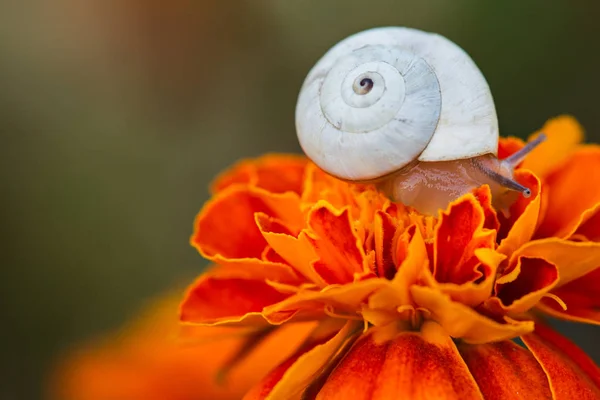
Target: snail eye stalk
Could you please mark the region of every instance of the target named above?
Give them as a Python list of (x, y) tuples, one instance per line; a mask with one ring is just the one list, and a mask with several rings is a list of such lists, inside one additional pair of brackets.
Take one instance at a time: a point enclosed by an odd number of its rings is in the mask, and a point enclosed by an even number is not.
[[(521, 149), (505, 159), (500, 161), (498, 168), (491, 166), (482, 159), (477, 158), (473, 159), (473, 163), (476, 168), (492, 180), (501, 186), (514, 191), (520, 192), (523, 196), (527, 198), (531, 196), (531, 190), (512, 179), (512, 172), (516, 166), (524, 160), (528, 154), (529, 154), (542, 143), (547, 139), (546, 135), (542, 133), (533, 140), (529, 142)], [(508, 171), (510, 177), (499, 171)]]

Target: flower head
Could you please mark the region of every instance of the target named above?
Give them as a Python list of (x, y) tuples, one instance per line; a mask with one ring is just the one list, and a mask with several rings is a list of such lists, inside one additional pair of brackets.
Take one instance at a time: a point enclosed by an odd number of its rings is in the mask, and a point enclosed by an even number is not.
[[(213, 196), (198, 215), (191, 243), (214, 265), (189, 288), (181, 307), (181, 320), (188, 324), (238, 326), (255, 332), (272, 332), (274, 328), (315, 320), (318, 325), (293, 356), (272, 371), (245, 398), (287, 399), (300, 394), (324, 399), (361, 398), (510, 398), (516, 393), (525, 398), (600, 398), (600, 371), (586, 355), (543, 323), (540, 314), (599, 324), (598, 299), (588, 295), (598, 289), (600, 278), (600, 188), (585, 183), (600, 180), (600, 147), (579, 145), (582, 135), (579, 125), (567, 116), (550, 121), (543, 129), (549, 139), (527, 158), (515, 173), (515, 179), (533, 191), (529, 198), (519, 197), (505, 213), (495, 211), (487, 185), (452, 202), (436, 216), (428, 216), (390, 200), (370, 186), (346, 183), (325, 174), (304, 158), (275, 154), (240, 163), (218, 178), (213, 187)], [(520, 140), (511, 138), (500, 141), (499, 157), (509, 156), (524, 145)], [(526, 349), (509, 341), (520, 336)]]

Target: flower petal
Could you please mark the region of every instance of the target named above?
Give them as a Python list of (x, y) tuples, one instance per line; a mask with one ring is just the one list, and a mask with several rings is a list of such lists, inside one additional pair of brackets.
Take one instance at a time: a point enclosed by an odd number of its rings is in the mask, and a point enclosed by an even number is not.
[(560, 169), (547, 177), (546, 181), (545, 190), (549, 199), (543, 221), (536, 234), (537, 238), (549, 237), (553, 236), (563, 238), (569, 238), (585, 220), (581, 217), (591, 218), (591, 214), (587, 210), (597, 209), (600, 198), (600, 185), (593, 184), (600, 181), (600, 148), (596, 147), (583, 148), (572, 155), (565, 163), (561, 164)]
[(536, 331), (521, 338), (525, 344), (537, 359), (547, 376), (555, 399), (576, 399), (580, 400), (600, 398), (600, 371), (586, 354), (565, 338), (554, 332), (549, 328), (537, 323)]
[(548, 381), (544, 372), (535, 358), (525, 349), (510, 341), (475, 345), (459, 344), (459, 351), (474, 377), (486, 400), (552, 399)]
[(600, 264), (600, 243), (590, 242), (576, 242), (564, 240), (556, 238), (549, 238), (532, 241), (527, 243), (517, 250), (512, 256), (510, 262), (512, 265), (519, 257), (538, 258), (543, 259), (555, 265), (558, 269), (560, 281), (558, 287), (566, 284), (588, 273), (597, 268)]
[(394, 278), (385, 285), (370, 297), (368, 304), (370, 308), (378, 310), (394, 311), (401, 306), (414, 304), (410, 292), (410, 287), (416, 283), (421, 275), (428, 265), (427, 250), (423, 238), (419, 229), (418, 230), (414, 224), (405, 231), (410, 240), (404, 258)]
[(236, 278), (221, 278), (205, 274), (196, 281), (188, 291), (181, 307), (181, 321), (206, 324), (216, 324), (226, 322), (236, 322), (241, 321), (246, 317), (251, 315), (258, 316), (265, 307), (281, 301), (287, 297), (263, 281), (251, 280)]
[(532, 195), (528, 198), (521, 196), (510, 206), (509, 210), (510, 216), (507, 218), (503, 216), (499, 217), (501, 225), (499, 236), (502, 240), (497, 250), (506, 255), (510, 255), (517, 249), (532, 238), (538, 223), (540, 212), (541, 199), (540, 190), (541, 185), (539, 179), (529, 171), (523, 170), (517, 170), (515, 173), (515, 179), (524, 186), (530, 188)]
[(412, 296), (417, 305), (430, 311), (432, 319), (438, 322), (452, 337), (461, 338), (468, 343), (484, 343), (509, 339), (531, 332), (534, 328), (533, 321), (515, 321), (511, 320), (506, 323), (502, 324), (480, 314), (464, 304), (452, 301), (449, 296), (433, 288), (413, 285), (411, 289)]
[(542, 129), (529, 137), (529, 142), (542, 132), (547, 136), (547, 140), (534, 149), (524, 160), (521, 167), (532, 171), (540, 177), (544, 177), (556, 169), (560, 167), (561, 162), (567, 158), (576, 150), (577, 146), (583, 139), (583, 130), (581, 126), (573, 117), (567, 116), (559, 116), (546, 122)]
[(434, 254), (434, 266), (433, 273), (437, 282), (461, 284), (467, 282), (477, 280), (482, 274), (476, 271), (479, 261), (474, 253), (477, 248), (495, 248), (495, 231), (482, 228), (485, 221), (483, 209), (477, 200), (471, 193), (450, 204), (447, 210), (441, 213), (440, 220), (435, 231)]
[(388, 280), (376, 278), (372, 278), (347, 285), (331, 285), (320, 291), (310, 290), (302, 291), (280, 302), (267, 307), (263, 311), (264, 316), (270, 322), (274, 324), (279, 324), (289, 319), (291, 315), (301, 310), (323, 310), (326, 305), (331, 306), (338, 313), (342, 312), (349, 313), (349, 317), (358, 317), (357, 312), (360, 308), (361, 303), (366, 302), (371, 294), (384, 287), (390, 284)]
[(443, 293), (449, 295), (452, 300), (473, 307), (478, 305), (491, 296), (498, 269), (501, 263), (506, 257), (494, 250), (486, 248), (475, 249), (475, 254), (477, 258), (481, 263), (478, 268), (482, 275), (476, 282), (467, 282), (459, 285), (452, 283), (441, 283), (431, 282), (429, 286), (434, 287)]
[(308, 217), (308, 223), (313, 235), (309, 235), (308, 240), (313, 246), (319, 258), (314, 264), (314, 268), (325, 281), (330, 284), (340, 284), (352, 282), (355, 274), (363, 273), (363, 260), (365, 256), (361, 241), (356, 235), (350, 217), (348, 208), (338, 211), (334, 209), (328, 203), (319, 201), (312, 209)]
[(551, 316), (562, 319), (592, 324), (600, 325), (600, 268), (596, 268), (595, 270), (551, 292), (560, 298), (566, 305), (568, 309), (564, 310), (552, 299), (543, 299), (538, 308)]
[(271, 154), (254, 159), (242, 160), (231, 168), (218, 176), (211, 186), (211, 192), (216, 193), (236, 184), (242, 184), (259, 187), (273, 193), (282, 193), (290, 191), (301, 194), (306, 166), (309, 161), (304, 157), (295, 155), (283, 154)]
[(242, 279), (269, 280), (291, 284), (299, 284), (301, 279), (291, 266), (278, 262), (265, 261), (253, 258), (237, 259), (226, 259), (218, 255), (210, 258), (210, 260), (217, 264), (219, 269), (219, 277), (223, 278), (228, 276)]
[(375, 215), (373, 224), (376, 260), (376, 270), (378, 276), (388, 279), (393, 279), (396, 272), (396, 268), (392, 248), (394, 243), (393, 239), (396, 233), (396, 225), (393, 218), (388, 214), (382, 211), (377, 211)]
[(575, 234), (582, 236), (587, 240), (591, 241), (600, 242), (600, 202), (592, 208), (587, 210), (582, 214), (581, 219), (581, 223)]
[(371, 334), (361, 338), (331, 374), (317, 396), (317, 400), (353, 399), (358, 400), (417, 399), (479, 399), (483, 398), (474, 380), (460, 356), (451, 338), (436, 323), (429, 321), (424, 324), (420, 333), (404, 332), (391, 341), (379, 343)]
[(196, 218), (194, 232), (190, 240), (192, 245), (203, 255), (209, 257), (218, 254), (226, 258), (260, 258), (266, 244), (266, 242), (255, 223), (255, 213), (260, 212), (286, 221), (290, 229), (299, 229), (303, 224), (303, 217), (300, 211), (299, 197), (293, 193), (277, 194), (257, 189), (234, 186), (216, 194), (211, 201), (207, 202)]
[[(540, 258), (531, 258), (521, 257), (515, 267), (516, 277), (515, 279), (505, 283), (499, 278), (496, 283), (496, 295), (502, 302), (503, 313), (514, 314), (519, 314), (527, 311), (537, 304), (548, 292), (558, 284), (559, 280), (559, 275), (556, 266)], [(490, 298), (490, 300), (495, 300), (495, 298)]]
[(287, 400), (300, 395), (319, 374), (322, 369), (335, 357), (337, 352), (350, 340), (358, 325), (353, 322), (347, 322), (342, 329), (329, 339), (322, 342), (317, 342), (303, 348), (290, 358), (276, 368), (269, 374), (245, 396), (243, 400), (259, 400), (263, 399), (276, 400)]
[(281, 229), (281, 226), (272, 223), (272, 219), (264, 213), (257, 213), (255, 217), (257, 225), (263, 237), (271, 248), (297, 271), (311, 281), (321, 286), (326, 286), (326, 282), (314, 269), (313, 264), (318, 260), (318, 256), (307, 236), (306, 230), (301, 231), (297, 237), (290, 235), (287, 229)]

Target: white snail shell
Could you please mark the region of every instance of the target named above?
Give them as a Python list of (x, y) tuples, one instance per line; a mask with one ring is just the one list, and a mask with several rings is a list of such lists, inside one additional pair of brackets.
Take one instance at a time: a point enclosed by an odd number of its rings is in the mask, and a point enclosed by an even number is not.
[(432, 162), (465, 159), (487, 154), (496, 155), (498, 146), (498, 123), (492, 95), (484, 77), (473, 61), (461, 48), (442, 36), (404, 27), (383, 27), (361, 32), (344, 39), (328, 51), (311, 70), (305, 80), (299, 96), (296, 111), (296, 129), (301, 146), (308, 157), (326, 172), (342, 179), (353, 181), (371, 181), (398, 171), (415, 162)]

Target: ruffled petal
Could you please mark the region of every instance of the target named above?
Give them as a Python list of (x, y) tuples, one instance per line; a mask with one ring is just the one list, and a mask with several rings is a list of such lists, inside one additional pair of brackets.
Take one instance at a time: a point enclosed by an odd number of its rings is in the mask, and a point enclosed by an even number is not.
[(196, 218), (194, 232), (190, 240), (192, 245), (204, 256), (210, 257), (218, 254), (226, 258), (260, 258), (267, 244), (260, 232), (255, 221), (255, 213), (260, 212), (285, 221), (289, 229), (298, 231), (303, 224), (303, 217), (300, 211), (299, 197), (294, 193), (276, 194), (259, 189), (233, 186), (216, 194), (211, 201), (207, 202)]
[(189, 289), (181, 306), (180, 317), (182, 321), (187, 322), (207, 324), (232, 323), (243, 321), (247, 318), (252, 317), (250, 322), (256, 322), (262, 320), (261, 315), (263, 308), (283, 300), (288, 296), (279, 292), (263, 281), (251, 280), (236, 278), (221, 278), (205, 274), (196, 281)]
[(211, 186), (211, 192), (215, 193), (223, 190), (233, 185), (240, 184), (261, 188), (274, 193), (282, 193), (291, 191), (301, 195), (306, 166), (308, 162), (305, 157), (286, 154), (272, 154), (263, 156), (257, 159), (243, 160), (218, 176)]
[(394, 339), (380, 344), (372, 334), (360, 339), (330, 375), (316, 398), (320, 400), (351, 399), (362, 400), (413, 399), (483, 399), (481, 394), (473, 378), (451, 339), (436, 322), (425, 322), (420, 333), (412, 332), (403, 332)]
[[(476, 249), (474, 253), (480, 263), (478, 270), (482, 275), (476, 282), (467, 282), (459, 285), (452, 283), (438, 283), (430, 279), (424, 278), (429, 282), (429, 286), (436, 288), (441, 292), (447, 295), (453, 300), (469, 306), (474, 307), (480, 304), (490, 297), (492, 292), (500, 264), (505, 260), (505, 256), (493, 250), (486, 248)], [(427, 277), (427, 272), (423, 275)]]
[[(556, 266), (540, 258), (531, 258), (521, 257), (512, 272), (497, 279), (495, 292), (497, 297), (493, 297), (488, 300), (488, 306), (495, 308), (492, 304), (498, 306), (503, 310), (498, 314), (514, 314), (518, 315), (529, 310), (534, 306), (559, 283), (559, 275)], [(499, 300), (498, 304), (495, 300)]]
[(559, 238), (549, 238), (529, 242), (524, 245), (515, 252), (511, 257), (510, 263), (515, 264), (519, 257), (538, 258), (545, 260), (557, 267), (560, 279), (558, 287), (566, 284), (588, 273), (597, 268), (600, 264), (600, 243), (590, 242), (576, 242), (558, 239)]
[(476, 381), (486, 400), (552, 399), (549, 383), (543, 370), (531, 353), (511, 341), (503, 341), (501, 342), (477, 345), (459, 344), (459, 350)]
[(316, 272), (329, 284), (338, 284), (349, 283), (354, 280), (354, 275), (363, 272), (363, 260), (365, 256), (361, 241), (356, 235), (353, 227), (348, 208), (339, 211), (332, 208), (327, 202), (319, 201), (311, 210), (308, 217), (308, 224), (312, 232), (308, 238), (318, 256), (318, 260), (313, 264)]
[(257, 225), (262, 235), (270, 247), (283, 259), (292, 266), (301, 274), (309, 280), (323, 287), (326, 286), (326, 282), (315, 270), (313, 264), (318, 260), (318, 256), (308, 237), (306, 230), (301, 231), (297, 237), (290, 234), (288, 229), (282, 229), (281, 224), (274, 224), (272, 218), (262, 213), (257, 213), (255, 217)]
[(510, 217), (499, 216), (500, 224), (499, 238), (502, 239), (497, 250), (505, 255), (509, 255), (533, 237), (535, 230), (537, 226), (540, 213), (541, 199), (540, 189), (541, 185), (539, 179), (529, 171), (523, 170), (517, 170), (515, 173), (515, 179), (524, 186), (530, 188), (532, 194), (528, 199), (521, 195), (509, 208)]
[(538, 324), (534, 333), (523, 336), (522, 340), (536, 358), (546, 373), (554, 398), (559, 399), (595, 400), (600, 398), (600, 372), (598, 368), (586, 354), (565, 338), (552, 331), (548, 327)]
[(594, 184), (600, 181), (600, 147), (587, 147), (580, 150), (562, 164), (559, 169), (547, 177), (545, 189), (548, 200), (543, 222), (539, 227), (536, 234), (536, 238), (550, 237), (569, 238), (586, 219), (591, 217), (589, 210), (597, 209), (600, 199), (600, 185)]
[(433, 274), (438, 283), (448, 283), (461, 284), (474, 281), (480, 278), (482, 274), (476, 269), (480, 262), (475, 255), (475, 250), (481, 248), (495, 248), (495, 231), (483, 228), (485, 220), (485, 216), (481, 205), (473, 195), (467, 194), (449, 205), (447, 211), (441, 213), (440, 220), (435, 231), (434, 254), (434, 263)]
[(282, 301), (267, 307), (263, 311), (264, 316), (270, 322), (274, 324), (278, 324), (286, 321), (297, 312), (301, 310), (320, 310), (322, 317), (326, 310), (338, 314), (345, 314), (350, 318), (357, 318), (361, 303), (366, 302), (369, 296), (378, 290), (390, 284), (388, 280), (375, 278), (357, 282), (350, 285), (333, 285), (319, 291), (311, 290), (305, 290)]
[(295, 354), (272, 371), (257, 385), (245, 395), (244, 400), (259, 400), (263, 399), (276, 400), (288, 400), (300, 395), (310, 384), (336, 355), (345, 344), (352, 339), (352, 335), (356, 332), (358, 325), (352, 322), (348, 322), (335, 334), (328, 338), (309, 342)]
[(531, 321), (521, 321), (509, 320), (505, 323), (499, 323), (481, 314), (464, 304), (452, 301), (449, 296), (432, 287), (411, 286), (411, 293), (417, 305), (431, 312), (431, 318), (439, 323), (452, 337), (461, 338), (466, 342), (475, 344), (510, 339), (533, 331), (535, 324)]
[(538, 308), (542, 311), (552, 316), (560, 319), (600, 325), (600, 267), (593, 271), (551, 292), (560, 298), (565, 304), (567, 308), (564, 310), (552, 299), (543, 299)]

